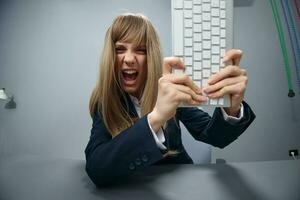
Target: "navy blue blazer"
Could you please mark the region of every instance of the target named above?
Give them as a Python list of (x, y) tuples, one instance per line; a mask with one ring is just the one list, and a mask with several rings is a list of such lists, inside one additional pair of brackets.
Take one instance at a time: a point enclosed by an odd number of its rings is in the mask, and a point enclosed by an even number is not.
[[(192, 136), (197, 140), (212, 145), (216, 147), (223, 148), (238, 138), (246, 129), (254, 119), (255, 115), (247, 103), (243, 102), (244, 108), (244, 117), (237, 123), (232, 123), (225, 121), (221, 112), (220, 108), (216, 108), (212, 117), (205, 112), (197, 108), (187, 107), (178, 108), (175, 117), (168, 121), (166, 128), (164, 129), (164, 133), (166, 140), (164, 144), (170, 150), (177, 150), (179, 153), (173, 156), (167, 157), (162, 156), (164, 153), (158, 148), (151, 132), (147, 119), (147, 115), (140, 118), (134, 125), (123, 131), (118, 135), (112, 139), (111, 135), (108, 131), (102, 119), (101, 113), (95, 113), (92, 126), (90, 139), (85, 150), (86, 158), (86, 169), (87, 173), (93, 182), (98, 186), (104, 186), (118, 181), (136, 172), (154, 164), (192, 164), (192, 160), (186, 151), (182, 143), (179, 121), (183, 123)], [(128, 98), (129, 105), (127, 111), (134, 117), (138, 117), (133, 104)]]

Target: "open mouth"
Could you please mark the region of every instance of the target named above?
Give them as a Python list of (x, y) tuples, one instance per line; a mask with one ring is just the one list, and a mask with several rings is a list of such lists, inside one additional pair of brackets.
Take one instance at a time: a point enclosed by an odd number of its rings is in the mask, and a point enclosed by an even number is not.
[(131, 69), (126, 69), (122, 71), (122, 76), (125, 83), (126, 84), (130, 85), (134, 84), (137, 78), (138, 74), (139, 73), (135, 70)]

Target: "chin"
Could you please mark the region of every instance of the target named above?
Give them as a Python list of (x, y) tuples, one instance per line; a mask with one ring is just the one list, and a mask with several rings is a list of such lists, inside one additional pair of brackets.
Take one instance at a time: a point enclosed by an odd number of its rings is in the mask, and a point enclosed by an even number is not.
[(125, 92), (131, 95), (133, 95), (137, 93), (137, 89), (136, 88), (132, 88), (126, 87), (124, 89)]

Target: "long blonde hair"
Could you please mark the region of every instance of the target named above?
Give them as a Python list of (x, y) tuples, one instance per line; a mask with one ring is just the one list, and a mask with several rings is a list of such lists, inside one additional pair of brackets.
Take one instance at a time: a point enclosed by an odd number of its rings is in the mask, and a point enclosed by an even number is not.
[[(116, 66), (116, 54), (115, 45), (117, 41), (124, 42), (131, 42), (136, 45), (145, 44), (147, 55), (147, 77), (144, 83), (142, 96), (140, 100), (141, 104), (141, 114), (142, 116), (152, 111), (156, 102), (158, 90), (158, 80), (162, 75), (162, 57), (160, 44), (158, 36), (151, 22), (142, 14), (124, 14), (115, 18), (112, 24), (107, 30), (101, 57), (100, 66), (100, 72), (98, 81), (93, 91), (90, 99), (89, 108), (92, 118), (97, 112), (102, 114), (102, 118), (108, 130), (113, 137), (119, 134), (123, 130), (133, 125), (134, 121), (128, 113), (128, 104), (126, 96), (120, 85), (120, 83)], [(122, 103), (124, 100), (126, 107)]]

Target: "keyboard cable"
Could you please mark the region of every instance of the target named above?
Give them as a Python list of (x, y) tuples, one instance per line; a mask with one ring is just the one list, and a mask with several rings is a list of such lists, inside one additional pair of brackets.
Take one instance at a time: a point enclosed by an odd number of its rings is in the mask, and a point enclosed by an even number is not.
[(299, 89), (300, 92), (300, 74), (299, 70), (300, 64), (300, 54), (299, 41), (297, 37), (295, 26), (295, 22), (293, 20), (292, 9), (288, 1), (282, 0), (280, 0), (284, 16), (287, 26), (290, 42), (292, 47), (293, 57), (295, 67), (297, 76), (297, 81)]
[(291, 71), (289, 66), (288, 53), (287, 55), (286, 45), (285, 41), (284, 36), (282, 25), (280, 20), (278, 12), (278, 8), (275, 0), (270, 0), (271, 5), (274, 18), (278, 34), (279, 38), (280, 45), (284, 60), (286, 75), (288, 83), (289, 92), (288, 93), (288, 97), (294, 97), (295, 95), (293, 88), (292, 80), (291, 75)]

